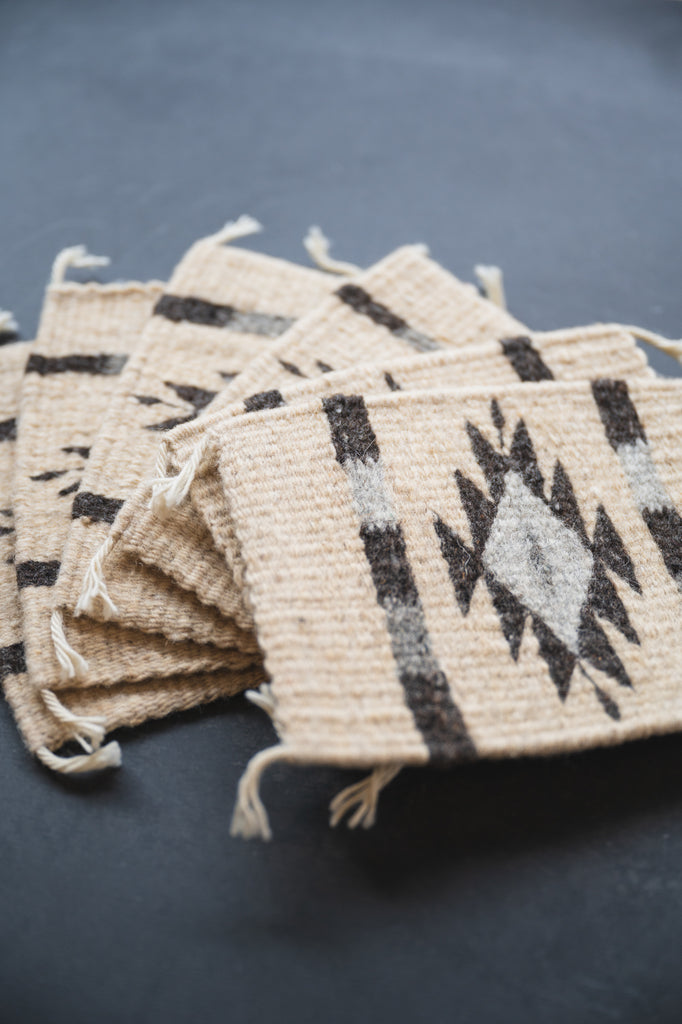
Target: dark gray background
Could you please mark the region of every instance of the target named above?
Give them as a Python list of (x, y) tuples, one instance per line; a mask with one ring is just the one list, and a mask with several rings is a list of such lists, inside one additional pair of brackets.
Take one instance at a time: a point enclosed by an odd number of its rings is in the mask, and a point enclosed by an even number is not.
[[(511, 311), (539, 330), (601, 319), (640, 323), (673, 336), (682, 334), (681, 244), (682, 212), (682, 3), (575, 0), (269, 2), (98, 0), (0, 2), (0, 306), (14, 308), (28, 337), (35, 328), (50, 262), (59, 247), (81, 242), (113, 259), (110, 277), (165, 277), (188, 244), (246, 210), (265, 222), (267, 233), (245, 244), (302, 260), (301, 238), (310, 223), (321, 222), (340, 256), (366, 265), (401, 243), (426, 240), (436, 258), (463, 277), (477, 261), (503, 265)], [(113, 776), (76, 783), (54, 779), (26, 756), (6, 708), (0, 708), (0, 1017), (7, 1022), (315, 1022), (673, 1022), (682, 1018), (682, 739), (671, 737), (573, 757), (472, 766), (447, 772), (406, 771), (382, 797), (379, 827), (364, 835), (326, 829), (326, 802), (349, 778), (339, 771), (273, 768), (262, 787), (276, 833), (271, 845), (230, 840), (229, 822), (237, 780), (250, 755), (273, 740), (261, 713), (237, 701), (121, 735), (125, 767)]]

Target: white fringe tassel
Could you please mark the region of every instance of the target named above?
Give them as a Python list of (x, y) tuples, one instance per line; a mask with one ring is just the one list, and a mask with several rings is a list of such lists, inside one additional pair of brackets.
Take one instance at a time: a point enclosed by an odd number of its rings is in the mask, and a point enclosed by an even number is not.
[(230, 834), (234, 837), (271, 839), (272, 835), (266, 810), (260, 798), (259, 787), (262, 775), (266, 768), (274, 762), (287, 760), (288, 752), (281, 744), (261, 751), (252, 758), (240, 780), (238, 787), (237, 799), (231, 825)]
[(626, 331), (638, 339), (661, 351), (682, 363), (682, 340), (669, 339), (655, 332), (642, 328), (630, 325), (618, 325), (622, 330)]
[(56, 755), (45, 746), (39, 747), (35, 754), (45, 766), (56, 772), (64, 774), (76, 774), (119, 767), (121, 763), (121, 751), (118, 742), (113, 741), (89, 754), (64, 757)]
[(103, 562), (110, 552), (115, 542), (115, 536), (110, 533), (91, 561), (84, 578), (83, 588), (75, 609), (75, 615), (93, 612), (95, 600), (100, 600), (104, 607), (104, 616), (108, 619), (118, 617), (118, 610), (109, 595), (103, 575)]
[(272, 692), (271, 684), (263, 683), (258, 690), (248, 690), (244, 692), (244, 696), (252, 703), (267, 713), (270, 718), (274, 722), (276, 714), (276, 702)]
[(51, 635), (56, 656), (62, 671), (62, 678), (67, 679), (83, 679), (88, 669), (88, 662), (69, 644), (65, 634), (62, 614), (59, 609), (54, 609), (51, 618)]
[(330, 254), (331, 243), (318, 226), (311, 226), (302, 242), (304, 246), (314, 263), (321, 269), (327, 272), (344, 276), (352, 276), (361, 272), (361, 268), (351, 263), (334, 259)]
[(355, 809), (347, 824), (352, 829), (360, 825), (364, 828), (369, 828), (375, 824), (379, 796), (381, 792), (397, 775), (401, 769), (402, 765), (388, 765), (375, 768), (365, 779), (344, 789), (330, 803), (330, 825), (334, 827), (348, 814)]
[(78, 742), (86, 752), (85, 754), (66, 757), (57, 755), (43, 745), (36, 751), (36, 755), (42, 763), (52, 770), (64, 774), (72, 774), (103, 770), (108, 768), (119, 767), (121, 763), (121, 751), (118, 742), (114, 741), (102, 746), (106, 731), (106, 719), (102, 716), (80, 716), (71, 711), (63, 705), (52, 691), (45, 689), (40, 692), (45, 705), (58, 721), (67, 726), (72, 738)]
[(53, 263), (50, 281), (50, 285), (59, 285), (63, 283), (67, 272), (70, 268), (85, 269), (108, 266), (110, 262), (109, 258), (105, 256), (96, 256), (90, 253), (84, 245), (65, 248), (58, 253)]
[(475, 274), (479, 280), (483, 289), (487, 299), (502, 309), (507, 310), (502, 271), (499, 267), (492, 265), (477, 265), (474, 269)]
[(18, 331), (18, 324), (12, 313), (8, 311), (0, 309), (0, 331), (11, 331), (13, 332)]
[(88, 754), (101, 747), (106, 734), (106, 719), (102, 716), (79, 716), (63, 705), (51, 690), (43, 689), (41, 695), (46, 707), (57, 720), (68, 726), (71, 733), (71, 738), (77, 741)]
[(196, 475), (204, 462), (209, 446), (209, 437), (205, 436), (201, 441), (196, 444), (190, 456), (178, 475), (170, 477), (165, 475), (166, 461), (165, 451), (159, 453), (157, 460), (157, 472), (163, 462), (163, 468), (151, 482), (152, 494), (149, 505), (150, 510), (160, 517), (164, 519), (186, 499)]
[(263, 227), (257, 220), (249, 215), (243, 214), (235, 221), (228, 221), (221, 230), (208, 237), (218, 244), (227, 244), (233, 241), (262, 231)]

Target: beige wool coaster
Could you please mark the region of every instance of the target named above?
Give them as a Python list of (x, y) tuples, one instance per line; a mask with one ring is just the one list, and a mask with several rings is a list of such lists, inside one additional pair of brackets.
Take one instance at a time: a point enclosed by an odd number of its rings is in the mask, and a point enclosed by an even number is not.
[(221, 489), (205, 471), (210, 462), (210, 430), (232, 416), (234, 405), (262, 401), (261, 393), (364, 362), (456, 347), (471, 342), (518, 334), (526, 329), (506, 311), (481, 297), (475, 287), (461, 282), (428, 257), (425, 246), (404, 246), (352, 280), (335, 283), (333, 293), (293, 326), (276, 345), (265, 350), (215, 401), (204, 419), (178, 427), (164, 441), (161, 463), (173, 471), (186, 467), (180, 478), (155, 486), (155, 508), (161, 510), (180, 501), (192, 485), (192, 473), (201, 466), (202, 471), (191, 487), (192, 505), (203, 515), (221, 554), (207, 548), (205, 534), (196, 538), (196, 514), (183, 510), (162, 529), (145, 511), (150, 497), (144, 485), (120, 514), (116, 531), (127, 539), (106, 553), (102, 563), (106, 580), (118, 578), (125, 550), (148, 564), (156, 565), (181, 586), (196, 593), (203, 603), (217, 606), (223, 615), (246, 627), (250, 617), (242, 606), (240, 589), (221, 565), (220, 556), (229, 558), (230, 525)]
[[(201, 607), (196, 597), (180, 590), (158, 572), (152, 573), (136, 559), (126, 560), (107, 591), (101, 586), (101, 548), (127, 495), (152, 469), (160, 440), (174, 425), (195, 419), (258, 352), (272, 345), (299, 315), (315, 305), (330, 290), (332, 276), (225, 244), (260, 227), (250, 218), (242, 218), (214, 236), (197, 242), (179, 264), (165, 293), (158, 300), (140, 342), (121, 375), (101, 431), (92, 449), (81, 491), (73, 505), (73, 523), (65, 553), (57, 596), (58, 605), (88, 618), (79, 618), (79, 633), (70, 644), (90, 661), (90, 621), (115, 619), (120, 626), (158, 633), (165, 622), (167, 637), (179, 642), (189, 637), (188, 623), (200, 623), (191, 630), (194, 639), (251, 654), (256, 650), (253, 635)], [(137, 638), (138, 656), (148, 671), (154, 639), (146, 646)], [(168, 649), (168, 656), (153, 665), (152, 674), (162, 674), (177, 651)]]
[(560, 382), (366, 396), (348, 393), (235, 419), (224, 430), (220, 467), (246, 569), (245, 578), (272, 689), (262, 700), (272, 713), (281, 744), (254, 757), (241, 783), (233, 830), (245, 835), (270, 833), (257, 789), (261, 771), (274, 760), (377, 768), (369, 780), (336, 800), (334, 818), (353, 809), (355, 824), (373, 819), (378, 789), (401, 765), (577, 750), (678, 729), (682, 723), (682, 517), (682, 387), (679, 381), (601, 379), (584, 382)]
[(55, 608), (55, 587), (60, 571), (60, 561), (72, 518), (72, 503), (81, 493), (81, 482), (91, 446), (117, 380), (161, 291), (161, 284), (86, 285), (55, 283), (49, 286), (37, 338), (27, 361), (22, 386), (13, 496), (16, 532), (16, 576), (21, 599), (25, 653), (31, 684), (43, 690), (72, 684), (85, 676), (91, 685), (154, 677), (157, 665), (164, 666), (166, 675), (225, 667), (245, 669), (254, 656), (196, 644), (170, 645), (163, 638), (155, 638), (155, 647), (140, 656), (139, 633), (105, 625), (90, 636), (86, 662), (65, 640), (78, 643), (79, 623), (62, 616)]

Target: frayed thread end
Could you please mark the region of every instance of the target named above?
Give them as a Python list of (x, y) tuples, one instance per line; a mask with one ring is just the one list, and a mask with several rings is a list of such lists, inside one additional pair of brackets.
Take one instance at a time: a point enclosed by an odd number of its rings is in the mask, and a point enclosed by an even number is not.
[(663, 352), (682, 364), (682, 340), (673, 339), (669, 339), (655, 332), (642, 328), (631, 325), (619, 325), (621, 329), (631, 334), (635, 339), (640, 340), (649, 345)]
[(274, 723), (276, 713), (276, 702), (273, 694), (271, 685), (267, 683), (263, 683), (258, 690), (248, 690), (244, 692), (244, 696), (253, 704), (266, 712)]
[(498, 267), (494, 265), (475, 265), (474, 272), (480, 283), (486, 298), (500, 308), (506, 311), (507, 307), (502, 270)]
[(352, 814), (347, 823), (348, 828), (353, 829), (360, 826), (366, 829), (372, 827), (375, 823), (380, 793), (401, 771), (402, 765), (386, 765), (375, 768), (365, 779), (344, 789), (330, 803), (330, 825), (335, 828), (347, 814)]
[(65, 633), (62, 613), (58, 608), (52, 612), (50, 625), (51, 635), (56, 657), (62, 671), (62, 678), (71, 680), (84, 678), (89, 666), (87, 661), (68, 643)]
[(317, 267), (326, 272), (343, 276), (351, 276), (361, 273), (361, 268), (351, 263), (335, 259), (330, 254), (331, 242), (324, 234), (318, 225), (310, 226), (307, 234), (303, 240), (303, 244), (310, 257)]
[(272, 834), (267, 813), (260, 797), (259, 788), (263, 773), (268, 766), (275, 762), (287, 760), (288, 752), (281, 744), (261, 751), (251, 759), (239, 783), (236, 803), (231, 824), (230, 833), (233, 837), (258, 838), (268, 841), (272, 838)]
[[(149, 505), (150, 510), (163, 520), (184, 502), (188, 495), (193, 482), (205, 460), (209, 445), (207, 436), (195, 446), (192, 453), (180, 472), (175, 476), (171, 477), (160, 474), (151, 482), (152, 493)], [(162, 461), (158, 459), (157, 464), (157, 469)]]
[(43, 689), (40, 694), (47, 708), (54, 717), (68, 728), (71, 738), (77, 741), (87, 753), (91, 753), (101, 747), (106, 734), (106, 719), (102, 716), (88, 716), (78, 715), (66, 707), (51, 690)]
[(243, 214), (235, 221), (230, 221), (225, 224), (224, 227), (214, 234), (208, 237), (217, 244), (224, 245), (236, 240), (262, 231), (263, 227), (261, 223), (251, 216), (247, 214)]
[(63, 249), (57, 255), (53, 263), (50, 281), (50, 285), (59, 285), (63, 283), (69, 269), (87, 269), (108, 266), (111, 260), (105, 256), (97, 256), (90, 253), (83, 244)]
[(36, 755), (41, 762), (51, 770), (61, 774), (78, 774), (120, 767), (122, 760), (120, 747), (117, 741), (113, 741), (88, 754), (65, 757), (57, 755), (44, 746), (37, 749)]
[(118, 609), (110, 597), (103, 575), (103, 564), (105, 559), (110, 553), (115, 542), (114, 535), (110, 533), (91, 561), (85, 575), (81, 594), (74, 610), (74, 615), (91, 614), (95, 611), (95, 603), (100, 600), (103, 611), (103, 617), (107, 620), (118, 617)]

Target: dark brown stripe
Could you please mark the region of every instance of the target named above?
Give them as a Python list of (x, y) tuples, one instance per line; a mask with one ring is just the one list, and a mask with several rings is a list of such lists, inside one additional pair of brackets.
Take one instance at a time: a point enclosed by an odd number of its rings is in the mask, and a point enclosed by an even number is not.
[(531, 382), (554, 379), (554, 375), (544, 362), (539, 353), (534, 347), (529, 337), (520, 336), (515, 338), (503, 339), (500, 343), (505, 355), (522, 381)]
[(7, 420), (0, 422), (0, 441), (15, 441), (17, 436), (16, 425), (16, 418), (12, 418)]
[(221, 305), (194, 297), (184, 297), (167, 294), (158, 299), (154, 313), (174, 322), (189, 322), (205, 326), (234, 330), (243, 333), (249, 333), (271, 337), (277, 337), (286, 331), (294, 322), (293, 318), (257, 312), (241, 311), (230, 305)]
[[(460, 711), (453, 699), (448, 682), (433, 652), (421, 600), (412, 571), (402, 530), (400, 524), (372, 520), (370, 496), (363, 493), (363, 504), (368, 507), (366, 517), (360, 520), (359, 531), (375, 588), (377, 600), (384, 612), (396, 669), (410, 711), (428, 749), (431, 760), (442, 761), (476, 757), (476, 751)], [(347, 471), (352, 488), (354, 463), (380, 463), (380, 451), (362, 396), (336, 395), (322, 400), (337, 460)], [(391, 505), (390, 494), (376, 493), (376, 506), (383, 511)]]
[(276, 389), (268, 390), (251, 396), (244, 400), (244, 408), (247, 413), (260, 411), (266, 409), (271, 409), (279, 407), (285, 404), (283, 397), (280, 391)]
[(99, 522), (113, 523), (124, 502), (123, 500), (110, 498), (89, 492), (82, 492), (75, 497), (72, 507), (72, 518), (89, 518), (94, 521)]
[(57, 582), (60, 566), (60, 561), (25, 561), (15, 565), (16, 570), (17, 584), (20, 589), (29, 586), (52, 586)]
[(26, 368), (27, 373), (34, 372), (44, 376), (54, 374), (68, 372), (97, 375), (116, 375), (120, 373), (128, 359), (127, 355), (115, 354), (106, 354), (92, 355), (76, 354), (64, 357), (47, 357), (37, 354), (32, 354), (29, 358)]
[(630, 398), (626, 382), (621, 380), (601, 379), (592, 382), (592, 392), (599, 411), (607, 438), (614, 450), (621, 444), (632, 444), (638, 441), (646, 441), (646, 436), (634, 404)]
[(431, 351), (441, 347), (438, 342), (412, 327), (401, 317), (394, 313), (389, 308), (373, 299), (371, 295), (359, 286), (349, 283), (338, 289), (336, 295), (358, 314), (366, 316), (376, 324), (385, 328), (398, 337), (405, 341), (418, 351)]
[(25, 655), (25, 650), (23, 642), (19, 642), (0, 649), (0, 682), (4, 681), (7, 676), (26, 672), (27, 670)]

